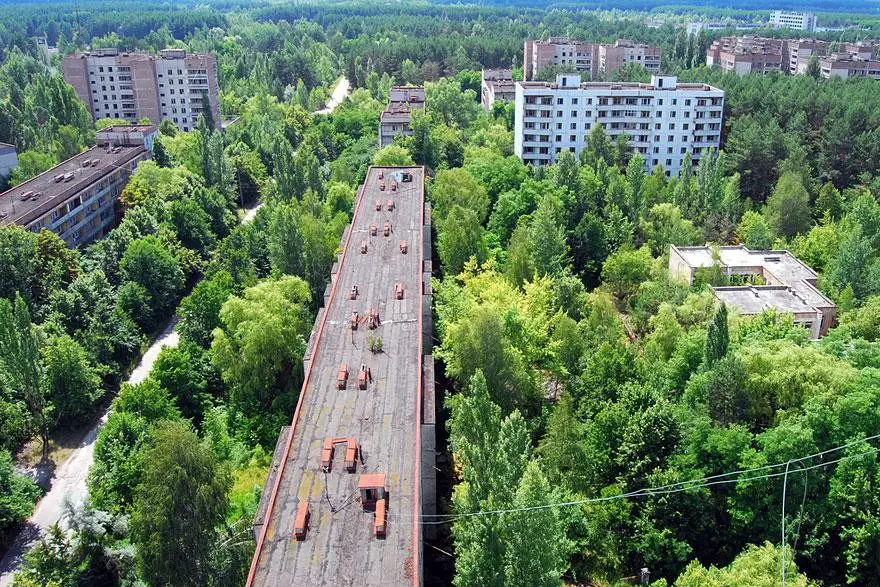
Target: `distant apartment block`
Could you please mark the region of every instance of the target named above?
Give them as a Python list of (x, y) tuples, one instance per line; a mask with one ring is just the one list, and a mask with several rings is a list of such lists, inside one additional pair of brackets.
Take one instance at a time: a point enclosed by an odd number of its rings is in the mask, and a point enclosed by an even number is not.
[(709, 67), (717, 64), (722, 70), (744, 75), (750, 73), (759, 73), (763, 74), (781, 71), (784, 62), (787, 66), (785, 42), (781, 40), (748, 35), (740, 37), (723, 37), (715, 40), (707, 50), (706, 62)]
[(693, 21), (686, 24), (686, 31), (688, 35), (697, 35), (702, 31), (713, 32), (727, 29), (740, 30), (754, 30), (760, 27), (758, 24), (739, 22), (715, 22)]
[(35, 233), (45, 228), (57, 234), (71, 247), (83, 246), (102, 236), (116, 225), (121, 213), (119, 196), (139, 162), (148, 158), (156, 127), (142, 125), (130, 128), (112, 127), (98, 133), (96, 146), (9, 190), (0, 194), (0, 224), (19, 224)]
[(568, 68), (580, 74), (587, 79), (593, 79), (600, 75), (610, 75), (621, 66), (628, 63), (639, 63), (654, 75), (660, 73), (661, 51), (659, 47), (636, 43), (629, 40), (621, 39), (612, 44), (585, 43), (561, 37), (552, 37), (545, 41), (526, 40), (524, 44), (524, 76), (526, 80), (534, 80), (538, 72), (549, 67), (558, 66)]
[(798, 30), (815, 31), (817, 24), (816, 14), (804, 12), (795, 12), (778, 10), (773, 12), (770, 19), (770, 25), (779, 28), (788, 28)]
[(526, 163), (534, 165), (548, 165), (554, 163), (559, 153), (570, 150), (578, 154), (583, 149), (594, 126), (601, 125), (612, 141), (624, 133), (629, 139), (631, 148), (644, 156), (647, 171), (660, 164), (671, 177), (678, 175), (686, 156), (690, 155), (695, 166), (706, 149), (719, 149), (724, 105), (724, 91), (703, 83), (678, 83), (676, 76), (652, 76), (651, 83), (583, 82), (579, 74), (559, 74), (555, 82), (516, 82), (514, 144), (515, 153)]
[(823, 56), (827, 53), (829, 42), (815, 39), (800, 39), (798, 40), (789, 40), (784, 42), (785, 52), (787, 55), (787, 63), (784, 63), (782, 69), (787, 73), (793, 75), (806, 73), (809, 63), (814, 56)]
[[(819, 58), (820, 75), (824, 78), (838, 77), (847, 78), (869, 77), (880, 81), (880, 61), (877, 56), (877, 45), (875, 41), (858, 44), (851, 43), (842, 45), (839, 51)], [(807, 65), (799, 62), (798, 67), (806, 71)]]
[(814, 340), (825, 335), (836, 319), (836, 305), (816, 288), (817, 274), (788, 251), (780, 250), (750, 250), (744, 246), (724, 246), (716, 248), (717, 258), (710, 246), (678, 247), (671, 245), (670, 249), (669, 266), (670, 275), (692, 284), (698, 270), (712, 268), (717, 263), (728, 276), (738, 278), (744, 285), (712, 287), (713, 294), (720, 300), (743, 315), (748, 316), (760, 314), (767, 310), (774, 310), (780, 313), (793, 315), (795, 323), (800, 324), (809, 331)]
[(0, 177), (7, 178), (13, 169), (18, 166), (17, 151), (16, 146), (6, 143), (0, 143)]
[(216, 125), (220, 124), (218, 75), (215, 57), (210, 54), (191, 54), (182, 49), (165, 49), (157, 56), (144, 53), (121, 52), (116, 49), (97, 49), (90, 52), (66, 56), (61, 63), (64, 79), (73, 86), (95, 120), (103, 118), (119, 118), (133, 123), (147, 117), (154, 125), (166, 119), (175, 123), (179, 130), (186, 131), (194, 129), (199, 115), (204, 111), (206, 97)]
[(515, 98), (515, 87), (510, 69), (483, 69), (481, 77), (481, 104), (486, 110), (491, 110), (496, 100), (513, 102)]
[(605, 44), (597, 45), (599, 58), (598, 73), (610, 75), (622, 66), (635, 63), (643, 66), (652, 74), (660, 74), (661, 52), (659, 47), (636, 43), (628, 40), (618, 40), (613, 45)]
[(823, 78), (837, 77), (869, 77), (880, 80), (880, 61), (877, 56), (880, 41), (875, 40), (841, 44), (836, 52), (830, 54), (831, 42), (815, 39), (778, 39), (746, 35), (739, 37), (723, 37), (715, 40), (707, 51), (706, 60), (708, 66), (718, 65), (721, 69), (743, 75), (750, 73), (770, 73), (779, 71), (789, 74), (806, 74), (810, 63), (815, 57), (818, 61), (820, 74)]
[(423, 87), (407, 86), (392, 87), (389, 94), (389, 102), (386, 108), (380, 115), (379, 130), (379, 146), (383, 147), (391, 144), (397, 135), (412, 136), (411, 123), (413, 109), (425, 107), (425, 91)]

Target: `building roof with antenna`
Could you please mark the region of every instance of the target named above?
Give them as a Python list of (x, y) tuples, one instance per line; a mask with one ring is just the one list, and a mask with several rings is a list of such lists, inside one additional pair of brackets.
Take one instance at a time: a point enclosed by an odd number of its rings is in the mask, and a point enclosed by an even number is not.
[(108, 148), (101, 146), (93, 147), (0, 194), (0, 223), (26, 225), (61, 205), (102, 180), (117, 169), (143, 157), (147, 152), (146, 147), (142, 144), (133, 146), (119, 146)]
[[(371, 167), (357, 197), (352, 223), (343, 237), (340, 254), (304, 354), (305, 378), (291, 426), (282, 430), (254, 525), (257, 547), (246, 585), (420, 585), (421, 525), (424, 475), (434, 476), (432, 467), (423, 473), (423, 405), (434, 407), (427, 397), (424, 366), (430, 345), (430, 210), (424, 201), (424, 167)], [(310, 522), (303, 538), (293, 536), (296, 515), (304, 501), (309, 503)], [(389, 521), (383, 537), (374, 535), (375, 511), (385, 512)], [(359, 448), (355, 463), (348, 460), (354, 442)], [(397, 296), (397, 284), (403, 285), (403, 298)], [(374, 311), (378, 313), (378, 324), (371, 324)]]

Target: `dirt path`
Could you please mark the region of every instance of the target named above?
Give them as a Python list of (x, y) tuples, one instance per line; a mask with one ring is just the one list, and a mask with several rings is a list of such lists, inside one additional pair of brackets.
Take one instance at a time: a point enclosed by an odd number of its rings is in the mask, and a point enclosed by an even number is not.
[[(101, 429), (108, 419), (110, 413), (109, 408), (87, 433), (79, 445), (55, 471), (48, 490), (38, 503), (34, 511), (0, 563), (0, 587), (6, 587), (12, 584), (13, 575), (22, 561), (22, 556), (41, 535), (56, 522), (63, 523), (63, 515), (66, 501), (79, 504), (87, 493), (86, 478), (93, 459), (95, 442)], [(179, 338), (175, 329), (179, 319), (175, 316), (169, 322), (165, 328), (145, 353), (126, 382), (133, 384), (141, 383), (148, 376), (162, 348), (168, 346), (173, 347), (178, 344)]]

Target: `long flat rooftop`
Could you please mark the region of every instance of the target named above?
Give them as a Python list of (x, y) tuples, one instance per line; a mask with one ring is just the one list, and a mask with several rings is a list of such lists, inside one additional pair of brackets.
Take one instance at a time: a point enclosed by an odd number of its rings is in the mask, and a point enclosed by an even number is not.
[(24, 225), (43, 215), (97, 182), (118, 168), (128, 163), (146, 151), (143, 145), (136, 146), (122, 146), (109, 149), (102, 147), (93, 147), (59, 164), (43, 173), (0, 194), (0, 223), (16, 223)]
[[(424, 203), (424, 171), (422, 167), (386, 168), (371, 167), (358, 193), (352, 223), (342, 242), (342, 250), (306, 351), (304, 383), (290, 429), (282, 432), (254, 526), (258, 543), (247, 585), (417, 585), (420, 580), (420, 486), (422, 374), (425, 234), (430, 234)], [(358, 483), (363, 475), (383, 473), (388, 494), (387, 533), (385, 539), (373, 536), (374, 512), (365, 510), (358, 500)], [(327, 438), (354, 438), (361, 447), (355, 473), (345, 471), (346, 445), (337, 445), (329, 472), (322, 471), (322, 449)], [(310, 523), (303, 541), (293, 537), (297, 512), (303, 502), (309, 503)], [(344, 389), (337, 389), (337, 375), (343, 362), (348, 366), (349, 377)], [(372, 373), (365, 389), (359, 389), (358, 375), (363, 364)], [(366, 320), (373, 307), (379, 312), (380, 326), (371, 330)], [(369, 347), (369, 337), (381, 337), (383, 351), (374, 354)], [(350, 327), (353, 311), (361, 317), (355, 330)], [(396, 299), (395, 285), (403, 285), (403, 299)], [(400, 241), (407, 241), (407, 253), (401, 253)], [(390, 224), (389, 237), (382, 234), (386, 222)], [(412, 181), (403, 182), (403, 174), (408, 174)], [(351, 300), (354, 286), (359, 293)], [(397, 190), (391, 190), (396, 177)]]

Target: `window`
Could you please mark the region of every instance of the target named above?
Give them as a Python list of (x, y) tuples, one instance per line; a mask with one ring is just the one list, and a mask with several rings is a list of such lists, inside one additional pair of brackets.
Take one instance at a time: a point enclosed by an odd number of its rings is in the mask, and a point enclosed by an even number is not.
[(557, 103), (558, 105), (562, 105), (563, 103), (563, 98), (559, 97), (561, 98), (557, 98)]
[(578, 103), (578, 98), (572, 98), (572, 105), (577, 105)]
[(558, 109), (557, 114), (558, 117), (562, 117), (563, 115), (563, 111), (559, 110)]

